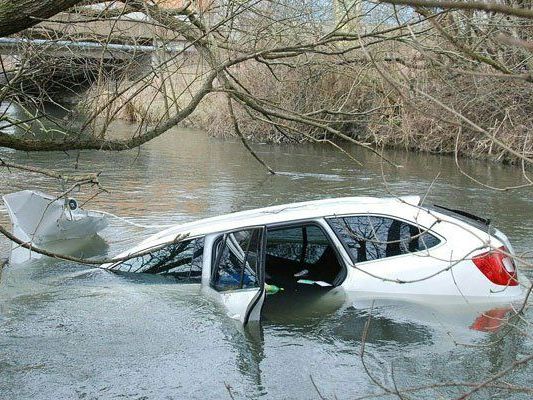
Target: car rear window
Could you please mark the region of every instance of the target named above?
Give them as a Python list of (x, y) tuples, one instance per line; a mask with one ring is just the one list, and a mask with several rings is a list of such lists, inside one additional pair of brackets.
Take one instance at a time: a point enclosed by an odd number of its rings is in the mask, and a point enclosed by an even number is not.
[(363, 262), (427, 250), (440, 243), (439, 239), (422, 228), (390, 217), (363, 215), (365, 216), (356, 216), (329, 218), (328, 222), (348, 252), (353, 262)]

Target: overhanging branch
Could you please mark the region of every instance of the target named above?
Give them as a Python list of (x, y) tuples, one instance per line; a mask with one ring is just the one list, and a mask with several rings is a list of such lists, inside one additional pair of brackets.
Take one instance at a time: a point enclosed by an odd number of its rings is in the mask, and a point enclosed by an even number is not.
[(378, 0), (379, 2), (397, 5), (404, 5), (416, 7), (435, 7), (445, 9), (451, 9), (474, 10), (490, 12), (513, 16), (525, 18), (529, 19), (533, 19), (533, 9), (510, 7), (499, 3), (474, 1), (461, 2), (442, 0)]

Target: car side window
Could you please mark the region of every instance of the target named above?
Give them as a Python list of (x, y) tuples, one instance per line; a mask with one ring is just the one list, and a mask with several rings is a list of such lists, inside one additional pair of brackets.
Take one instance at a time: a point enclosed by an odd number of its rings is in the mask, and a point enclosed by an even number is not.
[(304, 263), (308, 263), (312, 264), (318, 261), (330, 245), (328, 238), (321, 228), (315, 225), (309, 224), (296, 227), (285, 227), (269, 229), (266, 250), (266, 255)]
[(251, 229), (225, 234), (220, 241), (215, 244), (213, 271), (211, 279), (211, 284), (217, 291), (222, 291), (251, 288), (256, 288), (260, 286), (259, 281), (260, 256), (262, 241), (262, 228)]
[(440, 243), (439, 239), (420, 227), (390, 217), (374, 216), (352, 216), (346, 217), (329, 218), (328, 222), (346, 248), (353, 262), (361, 262), (368, 261), (426, 250)]
[(303, 238), (304, 234), (304, 229), (300, 227), (291, 227), (286, 229), (270, 230), (269, 228), (266, 250), (267, 255), (284, 258), (289, 260), (298, 261), (301, 259)]
[(141, 256), (135, 257), (115, 265), (110, 268), (112, 270), (125, 272), (158, 274), (172, 276), (178, 279), (188, 280), (199, 283), (201, 280), (204, 243), (204, 237), (187, 240), (177, 243), (171, 243)]

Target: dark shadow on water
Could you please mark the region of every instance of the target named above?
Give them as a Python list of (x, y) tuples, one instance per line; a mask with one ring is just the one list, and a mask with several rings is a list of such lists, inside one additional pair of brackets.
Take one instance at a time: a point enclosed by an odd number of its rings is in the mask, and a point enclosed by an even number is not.
[(297, 327), (303, 327), (316, 324), (316, 322), (324, 319), (336, 313), (345, 303), (345, 295), (343, 290), (339, 288), (329, 289), (314, 287), (303, 287), (296, 291), (284, 291), (273, 294), (266, 297), (262, 312), (262, 316), (264, 321), (270, 324), (280, 324)]
[[(320, 335), (315, 335), (318, 340), (324, 339), (329, 342), (339, 340), (346, 342), (360, 342), (366, 324), (370, 316), (370, 310), (366, 308), (360, 309), (346, 305), (346, 297), (342, 289), (324, 290), (315, 289), (302, 292), (297, 292), (272, 295), (267, 297), (263, 311), (265, 326), (275, 329), (283, 329), (288, 328), (305, 333), (320, 331)], [(366, 341), (371, 343), (380, 342), (394, 342), (398, 344), (431, 343), (432, 339), (432, 333), (429, 327), (406, 320), (400, 317), (396, 319), (391, 316), (380, 314), (379, 310), (374, 310), (372, 314), (371, 328)]]
[(505, 329), (507, 319), (512, 313), (510, 305), (474, 305), (458, 304), (452, 305), (444, 303), (425, 304), (418, 299), (410, 301), (406, 299), (370, 299), (355, 301), (349, 298), (342, 289), (322, 290), (314, 289), (301, 292), (291, 292), (267, 296), (262, 314), (265, 328), (275, 331), (289, 330), (303, 334), (315, 335), (318, 340), (352, 342), (360, 342), (367, 322), (371, 319), (370, 327), (366, 340), (370, 343), (401, 345), (428, 345), (437, 344), (437, 336), (442, 336), (443, 329), (448, 334), (448, 343), (463, 341), (466, 345)]
[(361, 341), (363, 337), (367, 323), (370, 319), (369, 329), (366, 335), (366, 343), (373, 343), (403, 345), (426, 344), (433, 344), (433, 336), (431, 328), (401, 319), (395, 319), (388, 316), (380, 315), (379, 312), (372, 312), (372, 316), (368, 310), (362, 310), (351, 307), (345, 310), (332, 325), (330, 332), (336, 339), (348, 342)]
[(232, 329), (231, 325), (225, 325), (227, 329), (224, 329), (227, 341), (231, 343), (235, 351), (235, 358), (236, 366), (242, 376), (251, 383), (253, 384), (258, 395), (266, 394), (265, 388), (262, 382), (262, 376), (263, 372), (261, 368), (261, 364), (265, 357), (265, 351), (264, 332), (261, 322), (249, 322), (245, 327), (234, 324)]

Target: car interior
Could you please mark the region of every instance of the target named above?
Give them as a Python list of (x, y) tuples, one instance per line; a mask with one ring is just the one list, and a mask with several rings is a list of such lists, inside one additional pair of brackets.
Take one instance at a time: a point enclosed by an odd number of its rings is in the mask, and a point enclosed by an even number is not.
[(325, 289), (337, 286), (345, 279), (345, 269), (337, 254), (335, 249), (326, 233), (318, 224), (307, 223), (298, 225), (271, 228), (267, 229), (265, 268), (265, 280), (268, 285), (274, 285), (286, 291), (293, 291), (305, 288), (321, 288)]

